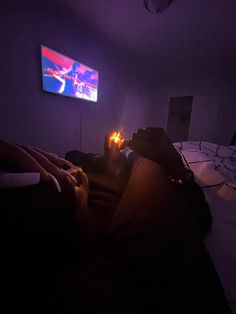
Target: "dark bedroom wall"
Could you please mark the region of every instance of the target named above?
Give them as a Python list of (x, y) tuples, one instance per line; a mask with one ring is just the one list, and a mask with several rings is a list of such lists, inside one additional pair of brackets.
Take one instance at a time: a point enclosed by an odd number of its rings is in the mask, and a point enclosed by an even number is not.
[[(63, 155), (67, 151), (71, 149), (80, 148), (84, 151), (99, 152), (103, 151), (103, 141), (105, 133), (109, 132), (118, 127), (123, 127), (128, 123), (127, 118), (133, 121), (126, 107), (130, 107), (134, 111), (140, 100), (134, 99), (135, 89), (143, 89), (140, 82), (136, 87), (135, 80), (139, 81), (135, 61), (131, 62), (129, 57), (116, 46), (91, 31), (88, 25), (84, 25), (74, 19), (73, 12), (62, 5), (64, 1), (1, 1), (0, 15), (1, 35), (1, 73), (0, 84), (1, 88), (0, 99), (0, 137), (37, 146)], [(100, 77), (98, 103), (93, 103), (47, 93), (42, 91), (40, 60), (40, 44), (45, 45), (99, 71)], [(130, 126), (130, 132), (140, 123), (136, 118), (136, 124)], [(140, 116), (143, 116), (141, 107), (138, 112)], [(129, 99), (128, 95), (132, 95)]]
[(235, 77), (234, 77), (229, 85), (223, 90), (222, 95), (222, 104), (219, 111), (219, 121), (217, 131), (217, 136), (219, 143), (223, 144), (227, 143), (228, 144), (232, 140), (233, 136), (236, 131), (236, 86)]
[(152, 94), (152, 98), (149, 103), (146, 113), (146, 120), (148, 125), (160, 125), (166, 129), (167, 125), (169, 108), (169, 102), (171, 97), (176, 97), (193, 96), (192, 112), (191, 115), (188, 140), (202, 140), (227, 145), (229, 144), (236, 128), (236, 91), (235, 93), (236, 81), (235, 77), (231, 72), (233, 67), (236, 71), (235, 61), (232, 59), (227, 62), (231, 63), (231, 71), (226, 69), (222, 72), (221, 63), (217, 64), (212, 63), (208, 59), (208, 64), (202, 65), (200, 59), (197, 64), (189, 63), (185, 68), (172, 63), (173, 71), (157, 76), (156, 80), (152, 79), (149, 88), (150, 94)]
[(164, 123), (165, 128), (167, 126), (169, 103), (171, 97), (193, 96), (192, 112), (189, 131), (189, 140), (202, 140), (211, 141), (223, 144), (229, 144), (236, 126), (236, 95), (234, 91), (236, 84), (236, 32), (235, 16), (236, 10), (236, 2), (231, 0), (219, 1), (177, 1), (159, 17), (159, 31), (157, 31), (156, 40), (159, 44), (156, 49), (152, 51), (153, 56), (150, 60), (150, 65), (155, 59), (155, 66), (150, 68), (149, 92), (153, 95), (147, 111), (147, 120), (154, 124)]

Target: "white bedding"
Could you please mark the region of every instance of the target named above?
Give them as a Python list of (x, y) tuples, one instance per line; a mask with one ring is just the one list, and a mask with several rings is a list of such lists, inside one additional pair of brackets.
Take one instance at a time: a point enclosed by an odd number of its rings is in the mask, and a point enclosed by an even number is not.
[(212, 230), (205, 242), (209, 252), (214, 262), (222, 283), (230, 305), (234, 313), (236, 313), (236, 146), (224, 146), (206, 142), (178, 142), (173, 144), (181, 155), (186, 165), (194, 172), (197, 183), (201, 186), (205, 194), (207, 200), (210, 206), (213, 219), (213, 225)]

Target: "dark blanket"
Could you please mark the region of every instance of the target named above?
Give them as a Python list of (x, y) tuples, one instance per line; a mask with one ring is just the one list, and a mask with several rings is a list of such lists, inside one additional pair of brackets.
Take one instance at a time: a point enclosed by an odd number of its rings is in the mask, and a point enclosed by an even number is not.
[(49, 306), (53, 296), (56, 284), (61, 275), (64, 270), (78, 254), (75, 249), (77, 244), (74, 237), (75, 231), (74, 218), (78, 209), (76, 204), (76, 200), (73, 189), (68, 190), (66, 194), (59, 194), (53, 185), (49, 184), (36, 184), (38, 185), (24, 187), (0, 189), (1, 213), (1, 231), (2, 239), (1, 244), (2, 269), (1, 267), (2, 299), (6, 303), (4, 307), (4, 313), (23, 313), (28, 314), (35, 313), (50, 313)]

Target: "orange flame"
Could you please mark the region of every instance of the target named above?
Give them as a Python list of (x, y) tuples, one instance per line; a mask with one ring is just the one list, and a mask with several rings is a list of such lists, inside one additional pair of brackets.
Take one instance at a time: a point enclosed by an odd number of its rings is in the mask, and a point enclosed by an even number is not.
[(117, 144), (117, 145), (119, 149), (124, 141), (124, 137), (119, 133), (121, 132), (118, 132), (114, 131), (110, 137), (109, 140), (110, 138), (110, 143), (109, 143), (110, 145), (108, 146), (111, 146), (111, 142), (113, 142)]

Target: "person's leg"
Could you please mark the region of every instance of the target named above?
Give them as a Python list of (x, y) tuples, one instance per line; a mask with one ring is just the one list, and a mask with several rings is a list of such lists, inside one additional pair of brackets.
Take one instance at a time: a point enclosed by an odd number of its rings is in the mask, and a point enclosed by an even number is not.
[(64, 302), (60, 309), (64, 309), (64, 313), (76, 313), (80, 311), (84, 313), (151, 313), (213, 314), (230, 313), (223, 291), (212, 262), (202, 242), (194, 240), (193, 233), (194, 227), (186, 205), (179, 190), (169, 180), (165, 169), (159, 164), (144, 158), (139, 158), (134, 165), (127, 187), (122, 197), (112, 221), (106, 243), (103, 247), (98, 247), (94, 254), (79, 263), (66, 274), (62, 290), (63, 295), (59, 296), (59, 300)]
[(142, 157), (139, 157), (134, 164), (131, 173), (127, 187), (116, 210), (109, 230), (109, 234), (117, 239), (123, 238), (144, 230), (155, 229), (155, 233), (159, 234), (162, 237), (174, 238), (192, 234), (193, 228), (193, 222), (185, 201), (183, 196), (170, 180), (166, 170), (158, 163)]

